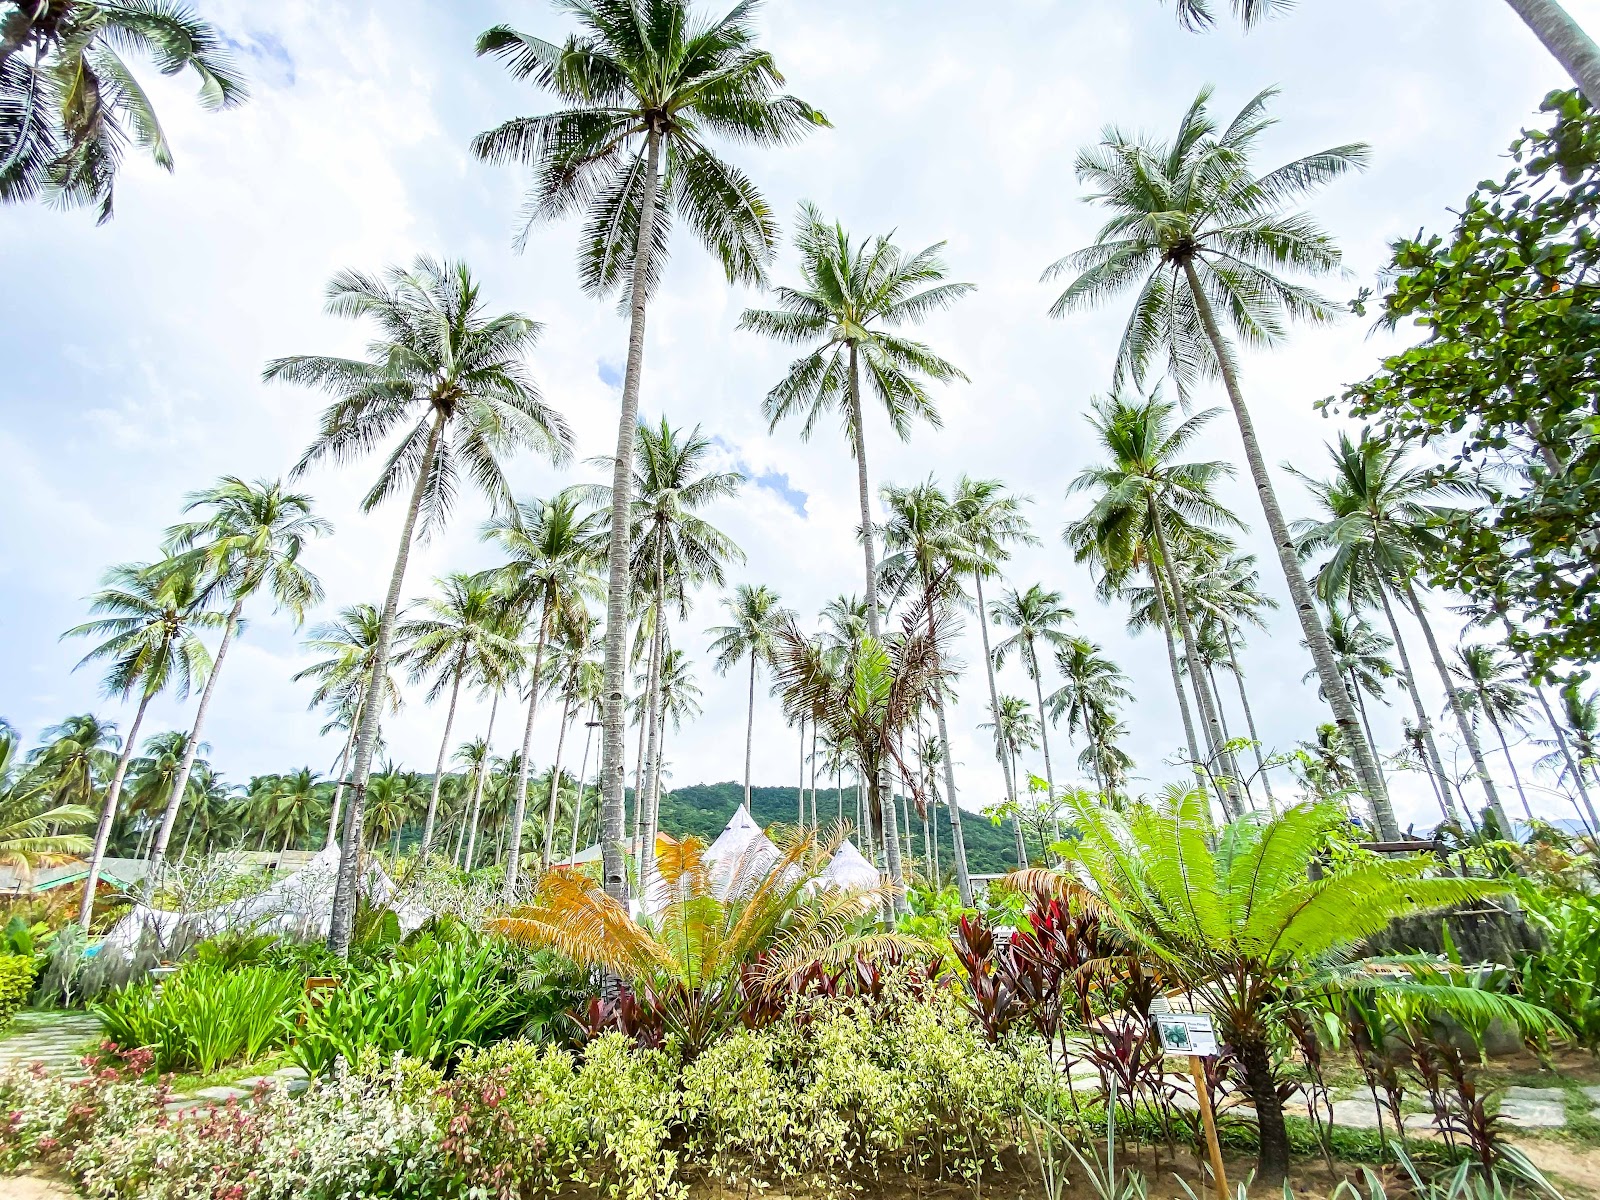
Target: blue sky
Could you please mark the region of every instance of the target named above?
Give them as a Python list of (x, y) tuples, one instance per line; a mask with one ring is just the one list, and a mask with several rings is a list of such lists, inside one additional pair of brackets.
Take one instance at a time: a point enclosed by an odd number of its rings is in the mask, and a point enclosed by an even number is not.
[[(319, 398), (259, 381), (264, 360), (283, 353), (359, 351), (363, 330), (321, 313), (321, 288), (340, 267), (377, 268), (423, 252), (467, 259), (493, 304), (546, 322), (533, 371), (579, 432), (579, 462), (611, 447), (625, 329), (612, 304), (585, 299), (574, 282), (575, 224), (541, 227), (515, 255), (518, 172), (479, 164), (466, 151), (473, 133), (545, 102), (471, 51), (474, 35), (500, 21), (559, 38), (564, 20), (545, 4), (215, 0), (199, 5), (239, 45), (255, 94), (237, 113), (202, 114), (188, 85), (145, 71), (178, 160), (170, 177), (137, 160), (124, 171), (113, 223), (37, 207), (1, 209), (0, 396), (0, 712), (31, 736), (65, 714), (99, 705), (93, 674), (70, 670), (82, 648), (58, 642), (108, 563), (150, 557), (188, 492), (221, 475), (278, 476), (313, 432)], [(1060, 526), (1082, 509), (1063, 489), (1092, 454), (1082, 413), (1107, 382), (1123, 309), (1052, 322), (1042, 267), (1091, 239), (1098, 217), (1080, 201), (1071, 159), (1108, 122), (1165, 134), (1205, 82), (1226, 115), (1265, 85), (1283, 86), (1265, 155), (1273, 160), (1356, 139), (1372, 143), (1372, 168), (1319, 196), (1314, 211), (1344, 246), (1351, 275), (1328, 290), (1350, 295), (1382, 266), (1387, 239), (1438, 228), (1479, 178), (1503, 172), (1502, 150), (1561, 76), (1501, 0), (1312, 0), (1256, 33), (1184, 34), (1158, 0), (1017, 0), (996, 4), (774, 0), (763, 13), (764, 36), (795, 91), (827, 112), (835, 125), (792, 149), (730, 154), (757, 179), (786, 225), (802, 199), (864, 234), (891, 230), (910, 248), (944, 240), (952, 274), (978, 290), (923, 334), (971, 377), (939, 394), (945, 426), (897, 443), (882, 420), (869, 423), (869, 457), (877, 483), (997, 475), (1028, 495), (1041, 545), (1017, 556), (1010, 579), (1062, 589), (1085, 631), (1126, 668), (1139, 698), (1127, 715), (1144, 787), (1175, 776), (1165, 761), (1181, 741), (1160, 643), (1130, 638), (1059, 544)], [(838, 592), (859, 590), (853, 467), (835, 430), (767, 432), (758, 404), (787, 363), (787, 352), (734, 329), (754, 293), (728, 287), (714, 264), (681, 233), (649, 330), (642, 412), (703, 428), (753, 483), (712, 515), (749, 553), (738, 579), (767, 582), (808, 615)], [(307, 764), (324, 771), (336, 753), (291, 675), (307, 661), (287, 620), (260, 610), (227, 667), (206, 739), (228, 779)], [(1391, 341), (1353, 323), (1295, 334), (1281, 350), (1247, 356), (1244, 376), (1271, 460), (1319, 473), (1333, 424), (1312, 405), (1370, 371)], [(303, 483), (338, 530), (308, 556), (336, 606), (379, 597), (398, 532), (397, 512), (359, 513), (374, 466), (312, 472)], [(1265, 740), (1287, 747), (1324, 719), (1295, 630), (1280, 616), (1244, 658)], [(743, 687), (704, 666), (705, 716), (668, 740), (673, 781), (734, 779), (742, 767)], [(979, 733), (981, 680), (969, 672), (951, 722), (964, 804), (995, 800), (1000, 780)], [(407, 595), (422, 594), (433, 575), (490, 562), (476, 538), (482, 505), (465, 504), (453, 526), (414, 557)], [(431, 767), (443, 717), (416, 698), (387, 730), (397, 759)], [(789, 782), (796, 754), (773, 703), (758, 713), (757, 780)], [(511, 469), (519, 495), (547, 493), (594, 472), (521, 459)], [(706, 594), (677, 641), (697, 653), (719, 598)], [(1425, 784), (1413, 777), (1396, 787), (1404, 816), (1426, 817)], [(1239, 460), (1232, 422), (1216, 421), (1204, 453)], [(1399, 736), (1399, 698), (1373, 718), (1387, 747)], [(548, 714), (536, 730), (535, 759), (547, 762), (556, 734)], [(154, 727), (188, 723), (188, 707), (162, 701)], [(1254, 493), (1236, 484), (1228, 498), (1259, 527)], [(1574, 16), (1600, 28), (1600, 0), (1571, 0)], [(1280, 475), (1291, 516), (1305, 513), (1304, 494)], [(472, 705), (460, 727), (476, 736), (488, 712)], [(1028, 684), (1013, 666), (1001, 686), (1024, 695)], [(785, 250), (774, 277), (793, 272)]]

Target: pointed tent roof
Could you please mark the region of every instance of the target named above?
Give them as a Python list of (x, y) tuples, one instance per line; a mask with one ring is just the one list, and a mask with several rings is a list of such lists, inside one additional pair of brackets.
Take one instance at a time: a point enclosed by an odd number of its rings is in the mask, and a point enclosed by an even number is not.
[(781, 856), (777, 847), (754, 820), (746, 807), (741, 802), (722, 832), (705, 852), (704, 859), (711, 873), (714, 895), (724, 900), (738, 883), (764, 877)]
[(819, 877), (819, 882), (825, 886), (829, 884), (842, 888), (861, 887), (876, 887), (880, 881), (879, 872), (847, 838), (840, 845)]

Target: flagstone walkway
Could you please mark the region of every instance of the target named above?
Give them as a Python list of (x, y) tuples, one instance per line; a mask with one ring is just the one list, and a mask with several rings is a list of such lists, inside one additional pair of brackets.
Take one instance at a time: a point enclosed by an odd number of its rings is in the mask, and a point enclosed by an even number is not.
[(80, 1062), (82, 1056), (95, 1048), (101, 1036), (100, 1022), (89, 1014), (74, 1012), (23, 1010), (17, 1013), (9, 1027), (0, 1033), (0, 1069), (40, 1061), (53, 1072), (72, 1078), (86, 1078), (87, 1072)]

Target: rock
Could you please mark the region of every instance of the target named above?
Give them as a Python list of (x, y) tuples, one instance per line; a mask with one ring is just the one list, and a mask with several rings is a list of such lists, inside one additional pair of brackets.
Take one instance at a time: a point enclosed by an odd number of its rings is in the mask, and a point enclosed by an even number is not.
[(1508, 1087), (1503, 1095), (1499, 1109), (1499, 1116), (1506, 1124), (1523, 1129), (1564, 1127), (1566, 1123), (1564, 1090), (1557, 1088)]
[[(1369, 1095), (1366, 1099), (1335, 1100), (1332, 1105), (1332, 1124), (1348, 1128), (1374, 1130), (1379, 1128), (1378, 1112)], [(1403, 1113), (1402, 1117), (1406, 1131), (1431, 1129), (1433, 1117), (1426, 1113)], [(1385, 1109), (1383, 1113), (1383, 1127), (1391, 1137), (1395, 1132), (1389, 1112)]]
[(219, 1103), (225, 1103), (230, 1100), (238, 1100), (247, 1099), (252, 1093), (252, 1089), (228, 1086), (217, 1086), (203, 1089), (193, 1094), (197, 1099)]

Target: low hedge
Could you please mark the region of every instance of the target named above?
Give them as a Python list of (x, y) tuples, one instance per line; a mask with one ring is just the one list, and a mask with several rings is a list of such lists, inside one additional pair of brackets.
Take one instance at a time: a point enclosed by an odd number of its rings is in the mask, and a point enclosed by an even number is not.
[(32, 955), (0, 955), (0, 1030), (8, 1026), (14, 1015), (26, 1002), (33, 988), (37, 967), (37, 960)]

